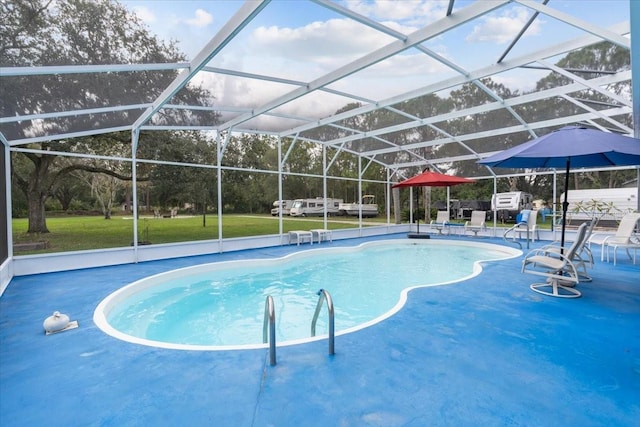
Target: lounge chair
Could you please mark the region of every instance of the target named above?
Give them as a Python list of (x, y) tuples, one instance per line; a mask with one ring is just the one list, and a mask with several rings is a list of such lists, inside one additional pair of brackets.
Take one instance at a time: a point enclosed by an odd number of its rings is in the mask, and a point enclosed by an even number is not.
[(576, 251), (584, 242), (588, 224), (584, 223), (579, 226), (576, 236), (576, 239), (565, 253), (546, 250), (543, 248), (535, 249), (528, 253), (525, 257), (522, 264), (522, 273), (538, 275), (548, 278), (545, 283), (534, 283), (529, 286), (534, 291), (542, 294), (556, 297), (571, 298), (576, 298), (581, 296), (581, 292), (574, 287), (579, 283), (579, 275), (575, 264), (571, 261), (575, 256)]
[[(594, 228), (598, 220), (594, 219), (593, 220), (586, 222), (587, 226), (586, 232), (581, 244), (576, 249), (573, 257), (571, 260), (575, 266), (582, 281), (591, 281), (592, 279), (587, 272), (587, 267), (593, 267), (594, 263), (593, 257), (590, 249), (587, 244), (587, 243), (591, 236)], [(565, 241), (566, 246), (563, 250), (558, 241), (544, 246), (541, 249), (552, 252), (567, 252), (571, 243)]]
[[(601, 261), (604, 261), (604, 253), (607, 252), (607, 262), (609, 262), (609, 248), (613, 248), (614, 258), (614, 266), (617, 262), (617, 249), (620, 247), (625, 248), (630, 259), (633, 259), (634, 265), (636, 260), (636, 250), (640, 248), (640, 239), (636, 236), (634, 236), (634, 232), (640, 220), (640, 213), (628, 213), (621, 220), (615, 235), (593, 234), (588, 242), (589, 249), (592, 244), (601, 245)], [(629, 250), (634, 249), (634, 254), (632, 258)]]
[(442, 234), (444, 230), (448, 230), (449, 220), (449, 215), (448, 211), (438, 211), (437, 216), (435, 220), (430, 221), (430, 228), (433, 229), (438, 230), (439, 233)]
[(473, 232), (475, 237), (477, 237), (479, 231), (486, 230), (486, 211), (472, 211), (470, 220), (465, 222), (464, 229), (465, 235), (467, 231)]

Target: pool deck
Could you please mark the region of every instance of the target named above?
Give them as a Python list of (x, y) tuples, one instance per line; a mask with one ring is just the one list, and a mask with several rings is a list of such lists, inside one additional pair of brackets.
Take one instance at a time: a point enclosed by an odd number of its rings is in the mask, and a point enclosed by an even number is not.
[[(277, 366), (269, 366), (268, 349), (232, 351), (187, 351), (152, 348), (120, 341), (102, 332), (92, 321), (95, 306), (111, 292), (139, 278), (180, 267), (219, 260), (278, 257), (294, 251), (355, 244), (380, 238), (366, 238), (262, 249), (13, 278), (0, 300), (0, 426), (443, 426), (639, 426), (640, 414), (640, 265), (634, 265), (622, 252), (616, 265), (600, 261), (598, 249), (590, 283), (579, 283), (582, 298), (565, 299), (542, 296), (528, 289), (537, 277), (520, 273), (521, 258), (485, 264), (482, 274), (461, 283), (412, 290), (404, 307), (397, 314), (371, 327), (335, 338), (336, 355), (327, 355), (327, 340), (277, 348)], [(57, 309), (80, 323), (78, 328), (45, 337), (42, 322)], [(473, 241), (501, 243), (500, 239), (478, 238)], [(406, 235), (391, 235), (382, 238), (401, 238)]]

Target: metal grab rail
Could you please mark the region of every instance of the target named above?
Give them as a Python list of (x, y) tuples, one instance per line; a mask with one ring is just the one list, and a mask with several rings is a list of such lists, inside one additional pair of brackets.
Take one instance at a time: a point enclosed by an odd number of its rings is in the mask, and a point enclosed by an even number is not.
[[(275, 317), (275, 311), (273, 299), (270, 295), (266, 297), (265, 306), (263, 328), (263, 343), (267, 343), (267, 339), (269, 341), (269, 345), (270, 365), (272, 366), (276, 365), (276, 340)], [(267, 330), (270, 332), (267, 335)]]
[(509, 232), (513, 232), (513, 239), (510, 241), (512, 242), (518, 245), (521, 250), (523, 245), (518, 241), (516, 241), (515, 233), (517, 232), (519, 233), (523, 231), (522, 228), (523, 226), (526, 227), (526, 233), (527, 249), (529, 249), (530, 237), (530, 229), (526, 223), (518, 223), (513, 226), (507, 229), (503, 234), (503, 240), (509, 242), (507, 235)]
[(331, 355), (335, 354), (334, 345), (335, 338), (334, 327), (334, 308), (331, 296), (330, 296), (329, 292), (323, 289), (320, 289), (317, 294), (319, 295), (318, 301), (313, 318), (311, 326), (311, 336), (314, 337), (316, 333), (316, 325), (320, 310), (321, 310), (324, 301), (326, 299), (329, 318), (329, 354)]

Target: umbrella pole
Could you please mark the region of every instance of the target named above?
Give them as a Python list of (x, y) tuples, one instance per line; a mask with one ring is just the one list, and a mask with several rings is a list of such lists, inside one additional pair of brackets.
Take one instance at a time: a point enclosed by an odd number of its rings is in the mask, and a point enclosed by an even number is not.
[(417, 234), (419, 234), (419, 226), (420, 216), (419, 209), (420, 211), (419, 198), (419, 188), (418, 186), (416, 193), (416, 212), (417, 230)]
[(570, 157), (567, 157), (566, 165), (565, 184), (564, 200), (562, 204), (563, 215), (562, 218), (561, 244), (561, 254), (563, 254), (564, 250), (565, 237), (566, 221), (567, 212), (569, 203), (568, 202), (568, 193), (569, 179), (570, 161)]

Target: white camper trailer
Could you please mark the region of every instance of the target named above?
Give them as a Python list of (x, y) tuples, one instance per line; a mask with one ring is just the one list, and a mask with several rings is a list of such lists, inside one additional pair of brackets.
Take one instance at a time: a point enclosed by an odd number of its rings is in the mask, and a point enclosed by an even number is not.
[(375, 202), (375, 195), (364, 195), (362, 198), (362, 203), (339, 203), (339, 211), (341, 215), (358, 216), (362, 213), (362, 217), (376, 217), (378, 214), (378, 206)]
[(499, 193), (493, 195), (491, 202), (491, 208), (493, 211), (497, 211), (497, 216), (500, 221), (515, 220), (519, 212), (525, 209), (532, 209), (533, 196), (529, 193), (518, 191)]
[(280, 208), (282, 205), (282, 215), (288, 215), (290, 214), (290, 210), (293, 204), (293, 200), (283, 200), (281, 201), (277, 200), (273, 202), (274, 209), (271, 209), (271, 215), (274, 216), (278, 216), (280, 213)]
[[(569, 190), (567, 200), (569, 204), (567, 212), (569, 221), (583, 221), (596, 218), (600, 221), (612, 222), (619, 220), (627, 213), (636, 211), (638, 207), (638, 188), (608, 188), (605, 189)], [(560, 202), (564, 202), (564, 192), (560, 197)]]
[[(298, 217), (311, 216), (323, 216), (325, 211), (324, 203), (325, 199), (321, 197), (319, 197), (312, 199), (298, 199), (294, 200), (290, 210), (290, 216)], [(337, 215), (339, 212), (339, 205), (344, 200), (340, 199), (327, 198), (326, 200), (327, 204), (326, 209), (328, 216), (333, 215)]]

